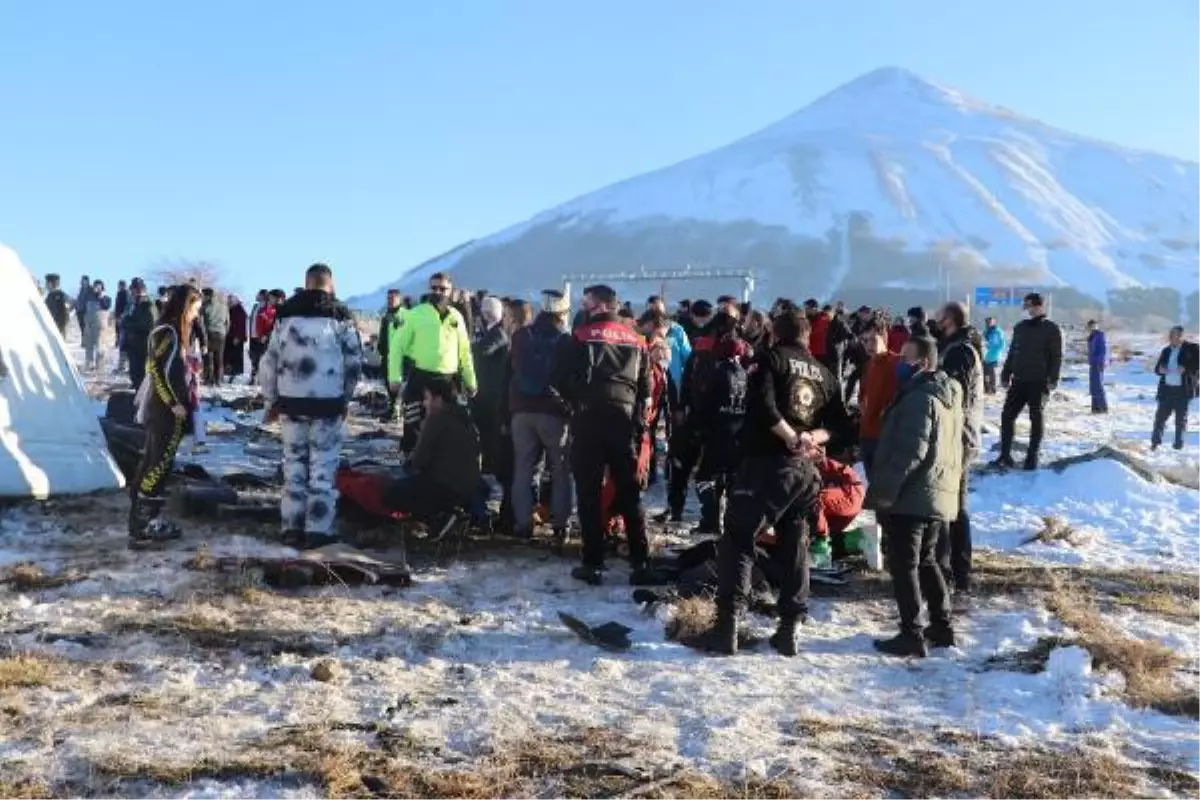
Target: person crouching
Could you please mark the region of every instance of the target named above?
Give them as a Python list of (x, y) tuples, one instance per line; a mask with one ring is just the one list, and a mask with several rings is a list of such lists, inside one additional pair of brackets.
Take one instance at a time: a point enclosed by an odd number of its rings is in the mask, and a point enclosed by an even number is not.
[(335, 485), (347, 406), (361, 375), (362, 351), (360, 338), (348, 308), (334, 298), (332, 270), (324, 264), (314, 264), (306, 272), (305, 289), (287, 300), (278, 310), (276, 326), (260, 365), (260, 380), (267, 409), (267, 420), (282, 419), (284, 491), (280, 502), (284, 542), (297, 546), (317, 547), (337, 541), (331, 533), (335, 517), (337, 495)]
[(405, 476), (390, 486), (384, 496), (385, 504), (391, 509), (428, 522), (457, 508), (471, 506), (480, 485), (480, 438), (466, 407), (459, 403), (454, 383), (449, 378), (433, 377), (423, 385), (424, 421), (415, 448), (405, 467)]
[[(961, 384), (944, 372), (937, 371), (938, 357), (936, 342), (930, 337), (913, 337), (902, 347), (902, 360), (897, 366), (898, 394), (884, 415), (865, 505), (878, 513), (887, 537), (888, 562), (900, 616), (900, 633), (891, 639), (875, 641), (875, 648), (888, 655), (925, 657), (928, 644), (947, 647), (955, 645), (946, 581), (936, 559), (936, 549), (942, 525), (956, 519), (959, 510), (961, 473), (964, 467), (962, 442), (964, 418)], [(930, 626), (924, 629), (920, 621), (923, 602), (928, 604)]]

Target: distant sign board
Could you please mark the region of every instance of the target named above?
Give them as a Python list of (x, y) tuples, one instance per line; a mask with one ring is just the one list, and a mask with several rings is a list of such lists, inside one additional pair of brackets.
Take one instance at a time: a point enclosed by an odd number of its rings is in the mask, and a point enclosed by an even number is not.
[(1033, 291), (1032, 289), (1009, 287), (976, 287), (974, 301), (974, 306), (1005, 306), (1018, 307), (1022, 306), (1024, 297)]

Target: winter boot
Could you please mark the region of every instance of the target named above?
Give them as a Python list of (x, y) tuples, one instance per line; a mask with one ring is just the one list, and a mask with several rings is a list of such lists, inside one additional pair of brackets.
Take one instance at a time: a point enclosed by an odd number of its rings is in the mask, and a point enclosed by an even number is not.
[(924, 629), (924, 637), (929, 646), (936, 648), (952, 648), (957, 646), (955, 634), (953, 628), (948, 625), (932, 625)]
[(572, 570), (571, 575), (574, 579), (579, 580), (593, 586), (600, 586), (603, 582), (603, 569), (586, 565), (581, 565)]
[(769, 639), (770, 646), (783, 656), (792, 657), (797, 655), (797, 618), (791, 617), (781, 617), (776, 631)]
[(885, 640), (875, 640), (874, 645), (875, 649), (884, 654), (899, 657), (916, 657), (923, 658), (928, 655), (927, 647), (923, 638), (909, 633), (902, 632), (893, 638)]
[(702, 636), (701, 644), (704, 649), (715, 654), (726, 655), (736, 655), (738, 648), (738, 620), (736, 612), (719, 608), (714, 626)]
[(177, 525), (159, 517), (165, 501), (157, 497), (150, 498), (138, 495), (133, 499), (129, 523), (130, 547), (135, 549), (151, 547), (181, 538), (182, 532)]
[(1030, 454), (1026, 458), (1023, 465), (1024, 470), (1029, 471), (1036, 471), (1039, 465), (1037, 455)]

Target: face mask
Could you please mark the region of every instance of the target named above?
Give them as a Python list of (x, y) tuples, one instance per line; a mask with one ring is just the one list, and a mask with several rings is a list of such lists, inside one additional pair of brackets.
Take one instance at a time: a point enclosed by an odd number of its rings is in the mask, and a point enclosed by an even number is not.
[(918, 364), (910, 364), (906, 362), (899, 362), (896, 366), (896, 374), (900, 383), (905, 383), (911, 379), (919, 370)]

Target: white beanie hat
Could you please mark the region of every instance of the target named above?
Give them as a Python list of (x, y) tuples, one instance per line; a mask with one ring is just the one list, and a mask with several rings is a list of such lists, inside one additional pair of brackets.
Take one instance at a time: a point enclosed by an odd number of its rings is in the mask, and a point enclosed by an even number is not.
[(503, 306), (500, 298), (493, 296), (486, 296), (481, 302), (481, 316), (488, 325), (492, 325), (500, 321), (503, 315)]

